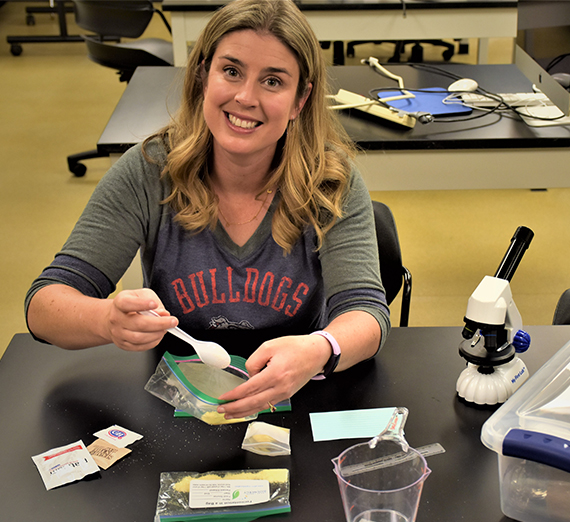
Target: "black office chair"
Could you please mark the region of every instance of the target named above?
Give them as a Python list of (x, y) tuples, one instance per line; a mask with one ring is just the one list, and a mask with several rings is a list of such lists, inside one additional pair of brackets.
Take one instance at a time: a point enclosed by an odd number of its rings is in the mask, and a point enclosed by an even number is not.
[[(105, 37), (130, 38), (137, 38), (142, 35), (155, 13), (159, 15), (171, 34), (171, 28), (162, 12), (154, 7), (150, 0), (74, 0), (76, 23), (83, 29), (96, 33), (97, 36), (82, 36), (87, 45), (88, 55), (91, 60), (106, 67), (112, 68), (118, 71), (120, 81), (129, 81), (138, 66), (174, 66), (172, 42), (157, 38), (148, 38), (111, 44)], [(69, 170), (77, 177), (83, 176), (87, 168), (80, 162), (87, 159), (109, 156), (96, 150), (71, 155), (67, 158)]]
[(556, 307), (553, 319), (553, 325), (570, 325), (570, 289), (567, 289), (560, 297)]
[(378, 201), (373, 201), (374, 216), (378, 243), (381, 274), (388, 304), (393, 301), (403, 286), (400, 320), (400, 326), (408, 326), (411, 301), (412, 279), (411, 272), (403, 265), (399, 240), (396, 224), (392, 213), (388, 206)]
[(354, 48), (357, 45), (368, 43), (372, 43), (378, 45), (385, 43), (389, 43), (394, 44), (395, 47), (393, 56), (387, 60), (391, 63), (399, 63), (401, 56), (405, 51), (406, 45), (413, 45), (409, 62), (415, 63), (419, 63), (423, 62), (423, 49), (422, 44), (430, 44), (436, 46), (440, 46), (445, 48), (442, 54), (442, 56), (445, 61), (449, 61), (455, 52), (455, 45), (441, 40), (407, 40), (397, 41), (389, 40), (387, 41), (352, 41), (347, 43), (346, 50), (347, 56), (354, 57), (355, 53)]

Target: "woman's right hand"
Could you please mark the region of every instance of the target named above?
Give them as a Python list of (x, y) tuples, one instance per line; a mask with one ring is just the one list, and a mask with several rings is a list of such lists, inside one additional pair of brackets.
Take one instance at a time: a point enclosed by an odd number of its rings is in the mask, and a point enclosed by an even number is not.
[[(40, 289), (33, 297), (28, 308), (27, 318), (30, 331), (39, 338), (65, 349), (80, 349), (112, 343), (127, 351), (142, 351), (154, 348), (160, 342), (168, 328), (178, 325), (178, 320), (169, 314), (156, 294), (151, 289), (126, 290), (119, 293), (114, 298), (103, 299), (86, 296), (77, 290), (66, 285), (54, 284)], [(137, 313), (144, 310), (155, 310), (161, 317), (148, 316)]]
[[(106, 319), (106, 324), (109, 340), (120, 348), (127, 351), (145, 351), (154, 348), (162, 339), (168, 329), (178, 325), (178, 320), (167, 311), (154, 291), (147, 289), (140, 289), (136, 290), (127, 290), (120, 292), (110, 301)], [(155, 310), (161, 317), (150, 316), (137, 313), (146, 310)]]

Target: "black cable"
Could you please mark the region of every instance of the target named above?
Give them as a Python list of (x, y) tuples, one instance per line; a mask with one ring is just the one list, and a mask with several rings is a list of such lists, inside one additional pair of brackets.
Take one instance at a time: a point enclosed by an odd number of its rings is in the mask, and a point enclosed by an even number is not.
[(437, 73), (442, 76), (445, 76), (455, 80), (463, 79), (464, 77), (452, 72), (434, 65), (421, 63), (407, 63), (410, 67), (418, 69), (423, 69)]
[[(464, 79), (464, 77), (446, 70), (442, 68), (429, 64), (416, 64), (407, 64), (414, 68), (425, 69), (431, 71), (450, 78), (456, 80)], [(475, 92), (479, 92), (481, 94), (486, 95), (493, 99), (498, 98), (501, 102), (505, 102), (498, 94), (488, 91), (480, 86), (479, 85)]]
[(527, 114), (519, 110), (517, 107), (509, 105), (500, 95), (495, 93), (486, 92), (483, 94), (491, 99), (496, 100), (500, 99), (500, 103), (493, 110), (499, 109), (503, 106), (505, 108), (500, 110), (507, 110), (511, 111), (516, 114), (520, 117), (524, 117), (544, 121), (555, 121), (563, 118), (566, 116), (563, 114), (554, 118), (543, 117)]
[[(448, 118), (442, 119), (438, 116), (434, 116), (433, 122), (438, 123), (447, 123), (468, 121), (478, 119), (496, 112), (504, 102), (500, 96), (496, 95), (496, 98), (492, 98), (499, 102), (495, 107), (491, 108), (483, 113), (463, 118), (458, 118), (452, 119)], [(416, 92), (433, 93), (433, 90), (425, 89), (411, 89), (405, 88), (403, 89), (391, 87), (384, 87), (380, 88), (374, 88), (369, 91), (369, 97), (374, 100), (378, 101), (385, 107), (398, 111), (407, 112), (392, 106), (385, 102), (381, 102), (377, 95), (379, 92), (386, 91), (400, 91), (404, 90), (408, 92), (414, 93)]]
[(559, 63), (565, 58), (569, 56), (570, 56), (570, 53), (565, 53), (563, 54), (558, 56), (551, 60), (551, 61), (545, 68), (545, 69), (548, 73), (553, 67)]
[[(467, 121), (485, 116), (494, 113), (503, 106), (508, 110), (512, 111), (520, 117), (524, 117), (543, 121), (556, 121), (565, 117), (565, 114), (552, 118), (542, 117), (526, 114), (518, 110), (514, 107), (506, 103), (500, 95), (487, 90), (479, 86), (475, 92), (477, 92), (483, 95), (500, 102), (499, 104), (483, 114), (466, 118), (452, 120), (448, 119), (438, 120), (434, 118), (435, 122), (443, 123)], [(439, 67), (429, 64), (409, 63), (408, 65), (414, 68), (427, 70), (455, 80), (464, 78), (463, 77)], [(564, 58), (570, 56), (569, 52), (554, 58), (546, 69), (551, 68)], [(381, 88), (378, 90), (401, 90), (398, 88)], [(427, 92), (424, 90), (413, 90), (405, 88), (410, 92)], [(376, 90), (371, 90), (370, 93)]]
[(550, 118), (546, 117), (542, 117), (528, 114), (521, 112), (515, 107), (508, 106), (510, 110), (511, 110), (521, 117), (529, 118), (542, 121), (556, 121), (565, 118), (566, 116), (565, 114), (561, 114), (560, 116)]

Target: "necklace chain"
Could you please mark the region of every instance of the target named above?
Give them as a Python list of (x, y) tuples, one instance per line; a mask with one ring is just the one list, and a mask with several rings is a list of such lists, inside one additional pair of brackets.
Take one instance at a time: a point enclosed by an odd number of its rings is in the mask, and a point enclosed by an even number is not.
[(268, 189), (266, 195), (261, 204), (256, 214), (250, 219), (246, 221), (242, 222), (230, 222), (225, 216), (222, 211), (218, 205), (218, 211), (220, 215), (224, 220), (226, 222), (226, 226), (236, 226), (248, 224), (254, 221), (259, 215), (261, 211), (265, 205), (269, 196), (274, 190)]

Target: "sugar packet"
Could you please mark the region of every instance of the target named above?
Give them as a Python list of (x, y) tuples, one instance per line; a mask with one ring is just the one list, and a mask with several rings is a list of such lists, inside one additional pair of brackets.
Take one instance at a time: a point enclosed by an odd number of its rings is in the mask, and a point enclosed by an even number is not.
[(126, 448), (119, 448), (104, 440), (100, 439), (96, 439), (92, 444), (87, 447), (87, 449), (99, 467), (105, 470), (109, 468), (113, 464), (132, 451)]
[(143, 438), (143, 436), (132, 431), (117, 425), (114, 425), (106, 429), (94, 433), (95, 437), (102, 439), (110, 443), (119, 448), (124, 448), (138, 440)]
[(32, 458), (41, 476), (47, 490), (72, 482), (79, 480), (90, 474), (98, 472), (99, 468), (81, 440), (76, 442), (49, 450)]

